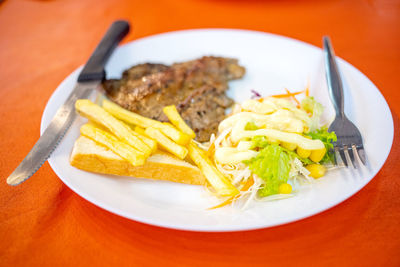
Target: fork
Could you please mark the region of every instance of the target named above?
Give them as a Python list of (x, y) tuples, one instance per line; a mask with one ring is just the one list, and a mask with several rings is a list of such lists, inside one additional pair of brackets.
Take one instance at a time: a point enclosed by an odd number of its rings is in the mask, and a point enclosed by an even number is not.
[(357, 168), (355, 162), (356, 161), (355, 156), (366, 166), (366, 157), (361, 134), (357, 127), (348, 119), (344, 112), (344, 102), (343, 85), (335, 58), (335, 56), (329, 36), (324, 36), (323, 40), (324, 48), (325, 61), (326, 75), (330, 97), (336, 113), (336, 117), (329, 127), (328, 132), (334, 131), (337, 137), (337, 141), (334, 143), (335, 161), (335, 165), (337, 165), (337, 155), (339, 154), (345, 166), (348, 167), (348, 163), (347, 158), (351, 158), (350, 159), (354, 168)]

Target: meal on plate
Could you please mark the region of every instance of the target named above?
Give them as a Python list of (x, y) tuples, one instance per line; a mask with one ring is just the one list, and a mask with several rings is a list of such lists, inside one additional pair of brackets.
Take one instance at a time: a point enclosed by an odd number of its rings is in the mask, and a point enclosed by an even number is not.
[[(99, 173), (155, 179), (197, 185), (205, 185), (210, 192), (224, 200), (213, 209), (232, 203), (242, 203), (244, 208), (252, 200), (271, 200), (293, 196), (303, 184), (324, 176), (326, 169), (325, 165), (333, 161), (332, 144), (336, 139), (336, 134), (328, 132), (326, 127), (321, 126), (319, 120), (324, 107), (308, 94), (308, 90), (292, 93), (288, 91), (283, 94), (264, 97), (256, 93), (256, 97), (233, 105), (230, 115), (225, 116), (225, 109), (233, 103), (225, 94), (228, 80), (239, 78), (244, 75), (244, 68), (238, 65), (235, 59), (204, 57), (200, 59), (168, 66), (157, 64), (143, 64), (135, 66), (124, 72), (122, 80), (109, 80), (104, 83), (109, 99), (103, 99), (99, 105), (86, 99), (77, 100), (75, 107), (78, 113), (90, 120), (80, 128), (81, 135), (76, 141), (70, 157), (71, 165), (83, 170)], [(301, 102), (296, 98), (302, 96)]]

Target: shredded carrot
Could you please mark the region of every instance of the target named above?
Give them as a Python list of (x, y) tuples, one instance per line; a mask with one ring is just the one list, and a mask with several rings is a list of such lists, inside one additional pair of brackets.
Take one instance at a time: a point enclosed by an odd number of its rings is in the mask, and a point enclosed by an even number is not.
[(293, 98), (296, 103), (296, 107), (299, 108), (301, 107), (301, 105), (299, 101), (294, 97)]
[(232, 203), (232, 202), (236, 197), (237, 196), (233, 196), (229, 198), (223, 202), (217, 205), (207, 209), (210, 209), (208, 210), (219, 208), (227, 205), (231, 203)]
[(246, 191), (254, 184), (254, 180), (252, 179), (248, 179), (246, 183), (241, 190), (242, 191)]
[[(217, 205), (210, 208), (208, 209), (215, 209), (231, 204), (234, 200), (240, 196), (241, 195), (236, 195), (227, 199), (221, 203)], [(241, 190), (241, 191), (245, 191), (249, 190), (250, 187), (254, 184), (254, 180), (252, 179), (248, 179), (247, 181)]]
[(296, 92), (296, 93), (292, 93), (286, 88), (285, 89), (286, 93), (287, 91), (287, 95), (289, 95), (297, 104), (297, 108), (300, 108), (300, 103), (295, 96), (296, 94), (297, 93), (299, 94), (303, 93), (305, 91)]
[(301, 91), (292, 93), (286, 89), (284, 89), (288, 92), (286, 94), (282, 94), (272, 95), (272, 97), (281, 98), (286, 98), (290, 97), (304, 93), (304, 91)]

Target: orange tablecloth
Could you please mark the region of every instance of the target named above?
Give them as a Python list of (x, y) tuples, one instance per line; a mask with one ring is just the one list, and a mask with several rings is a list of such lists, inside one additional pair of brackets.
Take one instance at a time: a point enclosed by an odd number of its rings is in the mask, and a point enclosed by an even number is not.
[[(25, 0), (5, 0), (0, 5), (0, 178), (0, 266), (176, 266), (214, 266), (275, 265), (364, 266), (400, 266), (400, 222), (399, 135), (398, 131), (400, 106), (399, 72), (400, 68), (400, 2), (387, 0), (332, 0), (328, 1), (296, 0), (214, 0), (97, 1), (63, 0), (43, 1)], [(380, 172), (365, 188), (345, 202), (325, 212), (300, 221), (277, 227), (253, 231), (229, 233), (201, 233), (172, 230), (151, 226), (119, 217), (93, 205), (74, 193), (59, 180), (47, 163), (28, 181), (17, 187), (6, 186), (5, 179), (25, 156), (38, 138), (41, 116), (47, 100), (61, 81), (76, 68), (85, 62), (111, 22), (119, 18), (129, 19), (134, 28), (124, 42), (153, 34), (181, 29), (214, 27), (250, 29), (285, 35), (319, 46), (323, 35), (328, 34), (332, 37), (337, 54), (365, 73), (379, 88), (391, 107), (395, 125), (395, 138), (390, 156)]]

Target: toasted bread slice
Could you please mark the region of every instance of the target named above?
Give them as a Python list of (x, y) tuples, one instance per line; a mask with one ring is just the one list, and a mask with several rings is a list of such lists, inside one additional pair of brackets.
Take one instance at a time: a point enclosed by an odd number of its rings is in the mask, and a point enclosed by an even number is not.
[(165, 180), (182, 183), (196, 185), (201, 185), (205, 184), (205, 179), (199, 168), (185, 161), (179, 159), (170, 154), (159, 151), (149, 157), (144, 165), (140, 166), (134, 166), (110, 150), (98, 144), (92, 140), (81, 135), (75, 142), (70, 158), (71, 165), (82, 170), (99, 173), (123, 176), (129, 176), (141, 178), (147, 178), (159, 180)]

